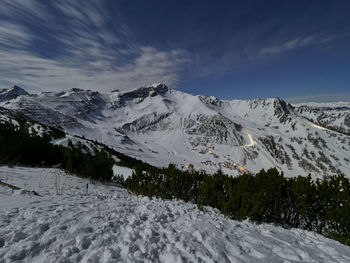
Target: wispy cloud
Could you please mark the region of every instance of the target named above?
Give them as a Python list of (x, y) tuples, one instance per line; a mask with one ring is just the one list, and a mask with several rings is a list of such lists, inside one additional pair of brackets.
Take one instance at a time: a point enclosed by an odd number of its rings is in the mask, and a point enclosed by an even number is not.
[(1, 22), (0, 33), (0, 47), (11, 49), (9, 48), (22, 48), (26, 46), (32, 39), (31, 35), (22, 27), (14, 24), (12, 23), (5, 22)]
[(336, 34), (326, 33), (321, 33), (309, 35), (300, 36), (292, 38), (278, 44), (272, 45), (268, 45), (260, 49), (260, 55), (265, 56), (275, 55), (286, 52), (312, 46), (323, 45), (336, 40), (350, 36), (349, 30), (341, 33)]
[(286, 98), (284, 99), (290, 103), (297, 104), (301, 103), (320, 102), (350, 102), (350, 93), (343, 93), (339, 94), (322, 94), (310, 96), (307, 96), (295, 97)]
[[(182, 65), (188, 61), (188, 53), (183, 50), (161, 50), (130, 41), (128, 37), (132, 33), (119, 14), (117, 23), (110, 23), (114, 18), (103, 7), (104, 1), (58, 1), (52, 2), (50, 8), (36, 1), (10, 1), (4, 0), (1, 5), (0, 19), (0, 85), (15, 84), (41, 90), (62, 90), (74, 87), (96, 90), (129, 89), (155, 82), (164, 82), (171, 86), (175, 86), (179, 79), (179, 71)], [(44, 51), (40, 49), (40, 44), (48, 43)], [(22, 19), (11, 19), (11, 17), (21, 17)], [(55, 17), (54, 12), (59, 12), (59, 16)], [(31, 24), (25, 22), (30, 20)]]
[(287, 51), (293, 50), (295, 49), (304, 47), (308, 45), (317, 43), (319, 41), (317, 35), (308, 35), (310, 36), (306, 36), (294, 38), (280, 44), (266, 47), (263, 47), (260, 52), (263, 55), (271, 55), (281, 53)]

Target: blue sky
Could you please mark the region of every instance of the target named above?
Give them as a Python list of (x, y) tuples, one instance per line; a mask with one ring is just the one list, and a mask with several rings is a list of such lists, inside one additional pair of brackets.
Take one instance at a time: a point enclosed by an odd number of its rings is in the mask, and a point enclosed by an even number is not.
[(2, 0), (0, 11), (0, 87), (6, 87), (16, 84), (33, 91), (55, 91), (78, 88), (106, 91), (115, 89), (126, 90), (149, 84), (162, 82), (173, 88), (194, 94), (206, 94), (225, 99), (266, 97), (301, 98), (328, 98), (330, 93), (344, 99), (350, 92), (350, 0), (269, 1), (232, 1), (150, 0), (144, 1), (122, 0), (66, 1)]

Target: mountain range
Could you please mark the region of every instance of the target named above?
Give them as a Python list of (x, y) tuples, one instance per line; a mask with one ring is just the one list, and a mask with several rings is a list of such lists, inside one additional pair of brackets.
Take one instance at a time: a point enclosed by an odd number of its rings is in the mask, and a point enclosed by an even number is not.
[(336, 173), (350, 174), (350, 103), (330, 103), (322, 104), (316, 103), (292, 105), (279, 98), (268, 98), (249, 100), (221, 100), (211, 96), (193, 95), (169, 88), (163, 84), (155, 84), (128, 91), (113, 91), (109, 93), (78, 89), (73, 89), (62, 92), (42, 92), (38, 94), (31, 94), (19, 87), (0, 90), (0, 119), (6, 119), (9, 114), (19, 113), (39, 123), (67, 131), (67, 136), (59, 142), (64, 142), (70, 135), (77, 135), (102, 142), (118, 151), (160, 167), (173, 163), (184, 169), (204, 170), (211, 173), (221, 168), (227, 174), (236, 175), (246, 172), (254, 173), (264, 168), (277, 167), (287, 176), (306, 175), (310, 173), (314, 178)]

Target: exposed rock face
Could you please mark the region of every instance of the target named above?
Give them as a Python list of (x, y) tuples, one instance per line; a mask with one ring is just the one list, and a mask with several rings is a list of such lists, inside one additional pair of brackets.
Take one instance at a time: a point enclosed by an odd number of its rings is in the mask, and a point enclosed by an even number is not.
[(238, 130), (234, 122), (220, 115), (216, 115), (210, 116), (202, 114), (197, 114), (195, 115), (191, 115), (184, 120), (184, 129), (185, 133), (189, 136), (191, 143), (196, 146), (200, 145), (205, 146), (210, 145), (215, 143), (220, 144), (231, 146), (238, 146), (243, 145), (244, 139)]

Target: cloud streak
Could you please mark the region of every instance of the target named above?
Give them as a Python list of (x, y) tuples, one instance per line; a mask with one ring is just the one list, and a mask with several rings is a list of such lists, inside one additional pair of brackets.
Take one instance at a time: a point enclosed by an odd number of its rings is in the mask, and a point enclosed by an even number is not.
[[(179, 72), (183, 64), (188, 62), (188, 55), (186, 51), (179, 49), (165, 51), (152, 47), (130, 41), (129, 37), (132, 32), (123, 21), (122, 14), (113, 14), (119, 18), (117, 22), (103, 7), (104, 1), (54, 1), (50, 9), (36, 1), (3, 1), (0, 13), (0, 85), (11, 85), (15, 84), (39, 90), (63, 90), (75, 87), (87, 89), (108, 91), (116, 88), (125, 90), (156, 82), (163, 82), (174, 87), (179, 80)], [(22, 19), (15, 20), (10, 17), (21, 17)], [(30, 20), (31, 24), (25, 22)], [(55, 16), (58, 12), (60, 16)]]
[(340, 94), (323, 94), (311, 96), (294, 97), (286, 98), (284, 99), (290, 103), (297, 104), (301, 103), (320, 102), (350, 102), (350, 93), (342, 93)]
[(310, 36), (299, 37), (292, 39), (289, 40), (279, 45), (271, 46), (262, 48), (261, 50), (261, 54), (264, 55), (271, 55), (280, 53), (304, 47), (312, 44), (318, 42), (317, 40), (317, 36), (315, 35), (308, 35)]

